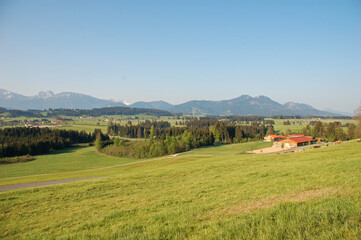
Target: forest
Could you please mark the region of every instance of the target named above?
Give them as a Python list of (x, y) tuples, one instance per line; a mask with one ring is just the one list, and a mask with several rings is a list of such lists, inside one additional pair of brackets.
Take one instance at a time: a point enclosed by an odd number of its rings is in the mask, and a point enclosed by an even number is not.
[(148, 120), (144, 123), (140, 123), (136, 125), (126, 124), (125, 126), (115, 123), (109, 123), (107, 133), (110, 135), (131, 138), (149, 138), (164, 139), (168, 136), (177, 136), (181, 135), (186, 131), (190, 132), (194, 135), (204, 134), (206, 135), (210, 134), (214, 135), (215, 142), (224, 143), (230, 143), (263, 139), (269, 129), (273, 129), (272, 125), (265, 125), (262, 123), (254, 122), (250, 125), (235, 125), (225, 122), (227, 121), (211, 120), (193, 120), (185, 122), (186, 127), (171, 127), (167, 121), (154, 121), (152, 122)]
[(313, 137), (322, 139), (323, 141), (327, 141), (331, 142), (341, 140), (348, 140), (353, 139), (357, 137), (361, 137), (361, 128), (352, 123), (351, 124), (347, 124), (347, 131), (344, 131), (342, 126), (341, 123), (337, 122), (324, 123), (320, 121), (319, 121), (315, 123), (312, 123), (313, 127), (310, 126), (310, 124), (301, 130), (303, 134), (309, 136), (313, 136)]
[(103, 140), (107, 140), (100, 130), (96, 130), (91, 134), (84, 131), (66, 130), (43, 128), (16, 127), (14, 128), (8, 128), (0, 129), (0, 158), (28, 155), (26, 154), (33, 155), (43, 154), (73, 146), (80, 143), (88, 143), (93, 142), (97, 135), (102, 136)]
[(169, 123), (165, 121), (148, 121), (134, 125), (128, 124), (124, 126), (114, 123), (108, 124), (108, 134), (111, 135), (130, 138), (144, 138), (144, 141), (132, 141), (119, 139), (115, 139), (106, 143), (98, 139), (95, 144), (98, 150), (110, 155), (117, 156), (124, 156), (136, 158), (144, 158), (161, 156), (169, 154), (173, 154), (193, 149), (204, 146), (209, 146), (215, 144), (225, 144), (261, 140), (265, 136), (268, 131), (273, 131), (272, 125), (266, 126), (260, 123), (254, 122), (250, 125), (233, 125), (223, 121), (212, 119), (210, 120), (194, 120), (186, 121), (186, 127), (171, 127)]

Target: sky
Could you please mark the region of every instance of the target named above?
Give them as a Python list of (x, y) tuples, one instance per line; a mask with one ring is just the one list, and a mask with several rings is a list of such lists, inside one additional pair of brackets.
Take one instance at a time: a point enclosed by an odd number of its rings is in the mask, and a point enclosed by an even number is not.
[(341, 0), (272, 0), (232, 1), (196, 0), (132, 1), (54, 0), (33, 1), (0, 0), (0, 88), (29, 96), (48, 90), (55, 92), (77, 92), (104, 99), (125, 100), (129, 102), (162, 100), (175, 104), (193, 100), (221, 100), (234, 98), (246, 94), (253, 96), (265, 95), (281, 103), (292, 101), (309, 104), (319, 109), (330, 109), (351, 113), (361, 104), (361, 1)]

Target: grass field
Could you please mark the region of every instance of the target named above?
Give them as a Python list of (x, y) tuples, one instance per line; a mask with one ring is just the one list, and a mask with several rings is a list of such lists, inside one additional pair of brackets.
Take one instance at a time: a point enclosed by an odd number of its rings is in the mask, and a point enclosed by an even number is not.
[[(179, 154), (177, 157), (171, 156), (167, 156), (151, 159), (147, 159), (141, 160), (113, 157), (98, 153), (94, 147), (89, 147), (75, 148), (58, 151), (54, 154), (44, 155), (35, 157), (35, 161), (18, 164), (0, 165), (0, 185), (24, 183), (63, 179), (82, 177), (105, 176), (117, 174), (121, 171), (128, 168), (120, 167), (108, 168), (107, 167), (117, 165), (147, 161), (161, 161), (160, 166), (167, 160), (173, 161), (173, 159), (179, 160), (183, 158), (188, 159), (192, 158), (199, 151), (207, 151), (207, 157), (211, 156), (232, 156), (235, 154), (244, 154), (245, 151), (270, 146), (270, 143), (258, 142), (254, 143), (239, 144), (237, 148), (229, 148), (230, 145), (199, 149), (189, 152)], [(227, 151), (218, 152), (218, 149), (227, 149)], [(106, 167), (106, 168), (93, 170), (91, 169)]]
[(35, 160), (28, 162), (16, 164), (8, 164), (0, 166), (0, 179), (4, 178), (26, 176), (32, 175), (67, 172), (102, 167), (111, 166), (135, 161), (134, 159), (118, 158), (109, 156), (96, 152), (94, 147), (74, 147), (63, 150), (56, 151), (55, 153), (35, 156)]
[[(171, 157), (167, 156), (156, 160), (127, 166), (82, 172), (66, 173), (75, 176), (109, 176), (104, 178), (38, 188), (0, 192), (0, 238), (5, 239), (200, 239), (361, 239), (361, 144), (355, 141), (302, 152), (277, 155), (255, 155), (243, 153), (247, 150), (269, 146), (264, 143), (250, 143), (227, 145), (200, 149)], [(51, 175), (54, 179), (64, 177), (64, 173), (55, 173)], [(79, 154), (84, 149), (79, 149), (72, 154)], [(1, 185), (7, 181), (0, 181)], [(23, 181), (27, 178), (18, 178)]]
[(103, 133), (107, 133), (107, 129), (108, 123), (100, 123), (98, 126), (96, 122), (75, 122), (71, 124), (62, 125), (60, 128), (61, 129), (73, 130), (90, 132), (90, 133), (94, 132), (95, 129), (101, 129)]

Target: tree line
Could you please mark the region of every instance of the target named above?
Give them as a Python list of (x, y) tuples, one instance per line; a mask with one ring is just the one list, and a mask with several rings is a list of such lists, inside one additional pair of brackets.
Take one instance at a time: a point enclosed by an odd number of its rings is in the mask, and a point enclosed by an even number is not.
[(302, 133), (309, 136), (313, 136), (313, 137), (322, 139), (326, 141), (330, 141), (331, 142), (341, 140), (349, 140), (354, 139), (358, 137), (361, 137), (361, 130), (360, 123), (357, 127), (355, 124), (351, 123), (347, 125), (347, 131), (344, 131), (342, 126), (341, 123), (337, 122), (324, 123), (320, 121), (319, 121), (315, 123), (314, 128), (309, 125), (302, 129)]
[(248, 121), (249, 122), (260, 121), (264, 121), (265, 117), (261, 116), (238, 116), (233, 115), (229, 116), (211, 116), (199, 117), (199, 120), (219, 120), (224, 119), (234, 121), (239, 121), (244, 122)]
[(35, 155), (47, 153), (56, 150), (58, 150), (73, 146), (80, 143), (88, 143), (93, 142), (96, 136), (102, 134), (100, 130), (96, 130), (91, 134), (84, 131), (67, 130), (43, 128), (16, 127), (14, 128), (8, 128), (0, 129), (0, 158), (19, 156), (28, 155), (26, 154)]
[(316, 118), (314, 119), (352, 119), (352, 117), (350, 116), (317, 116), (309, 116), (291, 115), (292, 116), (286, 115), (275, 115), (270, 117), (273, 119), (302, 119), (307, 118), (312, 119)]
[(121, 157), (140, 158), (146, 158), (155, 157), (187, 151), (203, 146), (208, 146), (214, 144), (214, 139), (211, 133), (206, 134), (199, 131), (197, 132), (193, 132), (185, 130), (181, 135), (173, 136), (168, 135), (164, 138), (152, 138), (152, 134), (147, 140), (132, 141), (115, 138), (111, 142), (107, 141), (101, 141), (100, 138), (97, 139), (95, 144), (98, 150), (104, 153), (109, 155)]
[(162, 126), (159, 125), (159, 121), (147, 122), (147, 124), (141, 123), (136, 125), (126, 124), (125, 126), (115, 123), (111, 123), (108, 125), (107, 132), (110, 135), (131, 138), (155, 138), (164, 139), (168, 136), (177, 136), (181, 135), (186, 131), (190, 132), (194, 135), (205, 135), (214, 134), (215, 142), (228, 143), (263, 139), (269, 129), (273, 129), (272, 125), (267, 126), (261, 123), (254, 122), (250, 125), (233, 125), (223, 121), (215, 120), (193, 120), (186, 122), (186, 127), (171, 127), (167, 121), (160, 121)]
[(144, 141), (132, 141), (115, 138), (113, 140), (103, 141), (98, 137), (95, 144), (98, 150), (107, 154), (115, 156), (139, 158), (157, 157), (169, 154), (173, 154), (204, 146), (209, 146), (218, 143), (235, 143), (248, 141), (261, 140), (267, 132), (273, 131), (272, 125), (268, 126), (254, 122), (250, 125), (232, 125), (226, 122), (212, 119), (213, 120), (197, 120), (187, 121), (187, 127), (172, 127), (164, 122), (158, 123), (156, 121), (144, 123), (140, 123), (137, 125), (128, 125), (123, 126), (115, 123), (108, 124), (108, 134), (111, 135), (130, 138), (144, 138)]

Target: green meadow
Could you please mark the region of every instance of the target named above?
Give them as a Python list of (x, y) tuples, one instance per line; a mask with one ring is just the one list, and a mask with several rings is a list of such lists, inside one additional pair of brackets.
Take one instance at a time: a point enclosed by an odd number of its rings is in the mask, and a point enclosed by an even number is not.
[(60, 126), (59, 128), (62, 129), (73, 130), (90, 132), (90, 133), (94, 132), (95, 129), (101, 129), (102, 132), (105, 133), (107, 132), (107, 128), (108, 124), (106, 123), (99, 123), (99, 125), (98, 126), (97, 122), (93, 122), (89, 121), (89, 122), (84, 121), (80, 122), (74, 121), (73, 123), (65, 124)]
[[(122, 166), (89, 170), (98, 167), (107, 167), (131, 160), (109, 157), (97, 154), (93, 147), (74, 149), (70, 152), (40, 156), (32, 162), (13, 165), (15, 179), (6, 179), (10, 173), (4, 173), (4, 168), (12, 165), (0, 165), (1, 175), (0, 185), (16, 183), (91, 176), (105, 176), (102, 178), (36, 188), (0, 192), (0, 239), (7, 239), (361, 239), (361, 143), (353, 141), (333, 146), (293, 153), (281, 154), (246, 154), (247, 150), (268, 147), (269, 143), (258, 142), (227, 145), (203, 148), (173, 156), (167, 156)], [(75, 161), (85, 155), (92, 159), (88, 164), (85, 156), (77, 168), (66, 160), (66, 156)], [(21, 172), (23, 164), (31, 164), (26, 171)], [(51, 174), (40, 176), (30, 176), (45, 172)], [(42, 170), (38, 170), (39, 166), (50, 164)], [(59, 161), (56, 167), (52, 161)], [(55, 168), (63, 168), (56, 173)]]
[(119, 158), (109, 156), (96, 152), (94, 147), (73, 147), (66, 149), (57, 151), (50, 154), (34, 156), (35, 160), (33, 161), (17, 164), (8, 164), (0, 166), (0, 182), (2, 177), (3, 178), (17, 177), (33, 175), (56, 173), (67, 172), (101, 167), (112, 166), (129, 162), (134, 161), (133, 159)]

